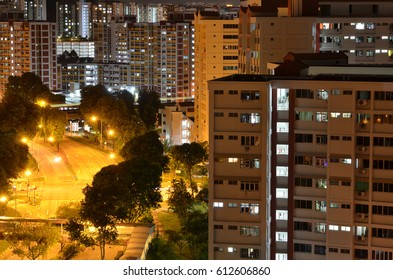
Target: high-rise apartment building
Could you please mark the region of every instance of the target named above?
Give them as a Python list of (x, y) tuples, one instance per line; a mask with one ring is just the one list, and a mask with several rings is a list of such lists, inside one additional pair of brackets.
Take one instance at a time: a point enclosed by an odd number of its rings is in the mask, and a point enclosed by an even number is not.
[(191, 22), (162, 22), (158, 23), (129, 23), (129, 41), (131, 76), (132, 84), (137, 88), (144, 88), (160, 92), (162, 101), (173, 101), (177, 99), (187, 99), (192, 97), (193, 91), (192, 78), (193, 80), (193, 28)]
[(195, 15), (194, 23), (195, 29), (195, 115), (194, 140), (201, 141), (208, 141), (208, 111), (209, 105), (207, 81), (229, 75), (238, 72), (238, 37), (239, 19), (231, 14), (227, 15), (216, 12), (199, 11)]
[[(234, 75), (210, 81), (209, 140), (209, 197), (210, 208), (209, 215), (209, 259), (393, 259), (393, 224), (392, 215), (393, 203), (392, 174), (393, 150), (392, 116), (393, 68), (388, 66), (344, 65), (342, 55), (328, 57), (313, 63), (309, 55), (289, 55), (287, 61), (276, 70), (283, 76), (249, 75)], [(289, 77), (294, 73), (302, 73), (301, 76)], [(329, 59), (331, 66), (326, 65)]]
[[(94, 62), (98, 65), (107, 63), (112, 65), (119, 64), (119, 69), (128, 69), (127, 79), (121, 79), (119, 83), (114, 82), (111, 87), (114, 89), (127, 88), (155, 90), (160, 93), (162, 101), (167, 102), (186, 100), (193, 97), (193, 61), (194, 57), (193, 42), (193, 27), (191, 22), (170, 22), (148, 23), (137, 23), (134, 18), (124, 17), (113, 18), (109, 23), (94, 23), (94, 43), (95, 53)], [(66, 85), (72, 83), (71, 78), (79, 76), (72, 74), (72, 68), (79, 71), (80, 67), (69, 67), (63, 66), (64, 72), (68, 76)], [(104, 77), (102, 81), (113, 80), (115, 76), (107, 76), (99, 71), (99, 76)], [(123, 73), (119, 73), (122, 77), (126, 77)]]
[(56, 58), (56, 24), (44, 22), (8, 21), (10, 22), (0, 22), (0, 34), (1, 42), (0, 47), (1, 51), (0, 60), (0, 95), (4, 92), (8, 77), (13, 75), (18, 76), (25, 72), (32, 72), (39, 76), (42, 80), (51, 90), (58, 90), (58, 66)]
[(387, 0), (379, 1), (351, 1), (289, 0), (287, 5), (274, 1), (264, 0), (261, 6), (250, 6), (241, 8), (240, 13), (241, 28), (239, 30), (239, 73), (248, 74), (267, 74), (267, 63), (280, 61), (288, 51), (301, 52), (343, 52), (348, 55), (349, 63), (379, 64), (384, 63), (389, 64), (393, 63), (392, 55), (393, 51), (393, 24), (392, 19), (393, 3)]
[(147, 4), (139, 3), (133, 3), (135, 2), (131, 3), (131, 13), (132, 15), (136, 15), (136, 18), (137, 22), (152, 22), (152, 23), (156, 22), (165, 21), (166, 19), (165, 5), (160, 3), (151, 3)]
[(24, 8), (23, 6), (24, 12), (24, 16), (26, 20), (46, 21), (47, 19), (47, 0), (24, 0)]

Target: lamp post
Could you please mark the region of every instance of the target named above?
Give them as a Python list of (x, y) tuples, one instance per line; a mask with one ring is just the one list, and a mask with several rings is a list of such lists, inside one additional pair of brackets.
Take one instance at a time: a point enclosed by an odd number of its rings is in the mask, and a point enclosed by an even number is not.
[(5, 206), (7, 201), (7, 197), (5, 196), (1, 196), (0, 199), (0, 212), (1, 210), (4, 211), (6, 210)]
[(32, 174), (30, 170), (26, 170), (25, 173), (27, 180), (26, 178), (27, 182), (27, 196), (29, 200), (30, 203), (29, 190), (30, 185), (29, 182), (29, 176)]
[(37, 188), (36, 186), (33, 186), (33, 198), (34, 196), (33, 200), (34, 206), (36, 202), (36, 197), (35, 192)]
[(114, 135), (115, 134), (114, 130), (110, 129), (108, 132), (108, 134), (112, 139), (112, 149), (114, 152), (115, 148), (115, 144)]
[[(102, 129), (102, 121), (100, 120), (99, 119), (100, 123), (100, 144), (101, 146), (103, 142)], [(92, 116), (92, 121), (95, 122), (98, 120), (96, 116)]]
[(13, 185), (12, 188), (14, 189), (14, 193), (15, 207), (15, 211), (17, 211), (17, 189), (16, 185)]

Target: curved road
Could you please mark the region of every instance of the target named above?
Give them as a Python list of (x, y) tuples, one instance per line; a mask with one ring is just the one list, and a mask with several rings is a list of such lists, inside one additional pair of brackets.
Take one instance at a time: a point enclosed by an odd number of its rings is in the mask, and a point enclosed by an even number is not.
[[(17, 185), (18, 198), (17, 203), (17, 210), (21, 213), (23, 217), (36, 218), (49, 218), (54, 217), (57, 209), (61, 204), (71, 201), (80, 201), (83, 197), (82, 190), (86, 185), (91, 183), (93, 177), (102, 167), (117, 163), (117, 161), (109, 158), (108, 154), (80, 143), (72, 140), (66, 136), (60, 146), (60, 151), (57, 151), (55, 145), (51, 145), (40, 140), (36, 140), (29, 144), (30, 152), (37, 161), (39, 170), (33, 170), (30, 176), (22, 178), (25, 182)], [(36, 186), (36, 190), (30, 190), (27, 195), (26, 188), (26, 181), (28, 180), (31, 186)], [(30, 196), (30, 203), (27, 203), (20, 199), (21, 195)], [(13, 201), (10, 201), (9, 206), (14, 208)], [(38, 203), (34, 206), (34, 195)]]

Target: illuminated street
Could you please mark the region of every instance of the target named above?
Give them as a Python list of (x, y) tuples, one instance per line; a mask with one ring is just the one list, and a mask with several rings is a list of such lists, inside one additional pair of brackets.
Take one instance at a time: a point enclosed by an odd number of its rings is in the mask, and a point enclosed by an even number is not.
[[(79, 201), (83, 198), (82, 189), (89, 183), (91, 183), (93, 176), (103, 167), (117, 162), (113, 159), (110, 159), (108, 155), (100, 151), (71, 140), (66, 136), (61, 144), (59, 152), (55, 151), (55, 146), (51, 146), (47, 143), (44, 144), (42, 139), (29, 144), (31, 153), (36, 160), (39, 170), (32, 170), (32, 174), (28, 176), (24, 175), (16, 186), (16, 189), (18, 198), (16, 208), (24, 217), (45, 218), (54, 217), (57, 207), (63, 203), (71, 201)], [(20, 199), (22, 195), (30, 196), (30, 204)], [(27, 180), (30, 184), (30, 190), (27, 195), (26, 186)], [(10, 202), (9, 206), (14, 208), (14, 203)], [(34, 195), (38, 205), (34, 205)], [(34, 186), (38, 187), (35, 191), (31, 189)]]

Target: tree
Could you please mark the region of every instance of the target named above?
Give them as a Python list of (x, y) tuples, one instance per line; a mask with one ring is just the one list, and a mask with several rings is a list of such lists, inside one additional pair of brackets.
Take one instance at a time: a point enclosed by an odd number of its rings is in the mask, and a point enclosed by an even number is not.
[(148, 249), (147, 259), (149, 260), (174, 260), (178, 259), (173, 249), (173, 247), (171, 243), (165, 240), (158, 237), (154, 237), (149, 245), (149, 251)]
[(135, 222), (139, 219), (146, 213), (153, 209), (158, 208), (162, 199), (160, 191), (161, 181), (161, 177), (163, 169), (161, 165), (150, 161), (149, 159), (137, 158), (122, 162), (118, 165), (120, 170), (119, 175), (119, 179), (120, 183), (124, 188), (121, 193), (124, 203), (128, 209), (125, 221), (130, 222)]
[(100, 85), (88, 86), (82, 89), (82, 97), (80, 109), (86, 120), (89, 120), (91, 116), (95, 116), (99, 119), (95, 124), (96, 125), (95, 130), (101, 133), (101, 124), (102, 126), (102, 138), (107, 137), (106, 132), (109, 128), (114, 130), (116, 133), (115, 141), (119, 149), (128, 141), (139, 134), (143, 134), (146, 130), (145, 126), (135, 110), (134, 102), (134, 98), (128, 91), (122, 91), (111, 93), (108, 92), (104, 86)]
[(49, 137), (47, 136), (53, 137), (55, 143), (58, 151), (59, 151), (61, 142), (65, 133), (65, 128), (67, 124), (67, 119), (65, 113), (55, 108), (51, 108), (49, 107), (44, 109), (43, 125), (44, 137)]
[(90, 222), (96, 228), (97, 232), (95, 239), (99, 243), (101, 251), (101, 257), (105, 258), (105, 243), (113, 241), (116, 236), (116, 223), (122, 221), (131, 222), (135, 222), (151, 209), (158, 207), (161, 200), (161, 195), (159, 191), (161, 180), (162, 167), (145, 159), (133, 159), (122, 162), (117, 165), (111, 165), (103, 168), (95, 175), (91, 186), (87, 185), (83, 191), (85, 197), (82, 201), (80, 214), (82, 220)]
[(208, 200), (208, 186), (203, 186), (205, 187), (202, 187), (200, 191), (198, 193), (195, 198), (195, 200), (203, 205), (206, 205)]
[(10, 244), (13, 254), (15, 254), (22, 258), (27, 258), (31, 260), (35, 260), (42, 256), (46, 254), (49, 248), (58, 240), (59, 236), (59, 231), (48, 223), (28, 222), (22, 222), (15, 224), (14, 229), (7, 233), (6, 239)]
[(179, 254), (182, 254), (182, 251), (186, 244), (187, 244), (186, 233), (183, 231), (177, 231), (167, 230), (165, 232), (168, 237), (168, 241), (169, 241), (176, 245), (179, 250)]
[(191, 186), (192, 184), (192, 168), (197, 164), (203, 162), (207, 160), (207, 152), (204, 144), (196, 142), (190, 143), (185, 143), (181, 145), (177, 145), (173, 146), (170, 150), (171, 157), (176, 161), (181, 163), (184, 167)]
[(81, 112), (85, 117), (86, 120), (90, 115), (97, 114), (97, 103), (100, 98), (103, 97), (108, 94), (108, 93), (105, 87), (101, 85), (97, 85), (95, 86), (88, 86), (84, 87), (81, 91), (81, 97), (80, 110)]
[(38, 126), (39, 115), (38, 110), (38, 106), (32, 103), (25, 97), (21, 95), (12, 93), (4, 94), (1, 104), (0, 102), (0, 130), (5, 131), (13, 130), (19, 133), (20, 138), (25, 137), (32, 138), (36, 134)]
[(56, 211), (56, 217), (62, 219), (67, 219), (69, 220), (73, 218), (79, 218), (80, 216), (79, 214), (81, 205), (80, 204), (79, 202), (67, 202), (69, 203), (64, 203), (59, 206)]
[(139, 92), (138, 103), (138, 109), (139, 115), (142, 120), (148, 129), (154, 129), (155, 126), (157, 121), (157, 116), (160, 103), (160, 95), (158, 92), (146, 90), (143, 90)]
[(111, 165), (103, 168), (94, 176), (92, 186), (88, 185), (83, 189), (83, 193), (85, 196), (81, 203), (81, 208), (80, 215), (82, 219), (91, 223), (95, 227), (97, 234), (94, 239), (99, 246), (101, 259), (105, 259), (105, 251), (106, 243), (116, 240), (117, 234), (115, 225), (117, 220), (125, 216), (126, 209), (118, 203), (120, 199), (120, 191), (119, 186), (117, 183), (117, 166)]
[(188, 212), (191, 208), (194, 202), (194, 201), (191, 195), (187, 190), (186, 184), (183, 179), (178, 180), (174, 179), (172, 182), (172, 188), (168, 192), (168, 201), (169, 208), (175, 212), (179, 218), (181, 224), (184, 224), (188, 214)]
[(28, 146), (21, 142), (17, 135), (15, 131), (0, 131), (0, 163), (1, 161), (0, 170), (0, 193), (7, 193), (9, 190), (9, 179), (16, 178), (19, 174), (25, 167), (28, 161)]
[(165, 169), (168, 163), (168, 157), (164, 155), (164, 148), (162, 143), (159, 139), (158, 131), (153, 130), (141, 135), (133, 138), (125, 144), (120, 153), (123, 158), (126, 159), (143, 158), (148, 159), (152, 162), (157, 163)]
[(208, 239), (208, 216), (207, 212), (202, 211), (198, 210), (193, 211), (188, 213), (188, 216), (184, 225), (182, 229), (186, 234), (186, 238), (190, 251), (190, 253), (193, 259), (207, 259)]
[(43, 84), (41, 78), (35, 74), (31, 72), (26, 72), (19, 76), (9, 76), (8, 81), (6, 85), (5, 96), (9, 94), (15, 94), (19, 95), (27, 100), (32, 104), (36, 103), (40, 100), (44, 100), (48, 103), (55, 102), (55, 101), (62, 102), (65, 100), (64, 96), (52, 94), (47, 85)]

